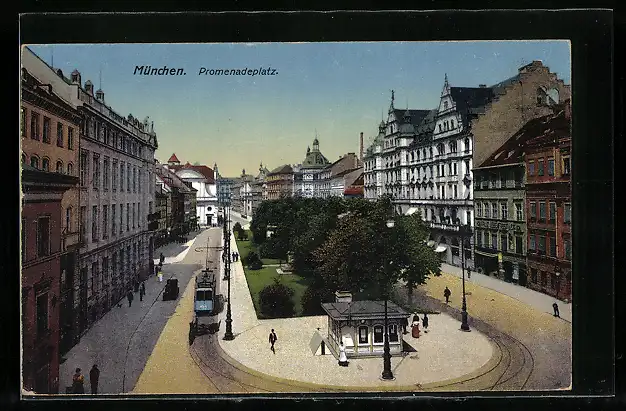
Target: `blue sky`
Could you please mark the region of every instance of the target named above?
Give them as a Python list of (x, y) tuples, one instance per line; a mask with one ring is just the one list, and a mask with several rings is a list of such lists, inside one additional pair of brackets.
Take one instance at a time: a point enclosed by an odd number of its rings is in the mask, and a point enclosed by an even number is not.
[[(156, 157), (164, 163), (174, 151), (182, 162), (198, 162), (212, 166), (215, 161), (224, 175), (235, 176), (243, 170), (256, 174), (261, 160), (270, 170), (283, 164), (301, 162), (317, 131), (322, 152), (332, 161), (347, 152), (359, 152), (359, 132), (364, 132), (365, 142), (377, 132), (377, 126), (389, 106), (391, 89), (395, 90), (397, 108), (429, 109), (436, 108), (446, 72), (451, 86), (476, 87), (480, 84), (492, 85), (517, 74), (517, 68), (539, 59), (568, 84), (571, 76), (570, 47), (567, 41), (487, 41), (481, 42), (277, 43), (243, 44), (133, 44), (28, 46), (49, 64), (54, 57), (54, 67), (62, 69), (67, 77), (75, 68), (81, 72), (83, 82), (89, 79), (104, 90), (106, 103), (124, 117), (131, 113), (137, 118), (151, 117), (160, 142)], [(209, 69), (270, 67), (278, 72), (275, 76), (213, 76), (197, 75), (201, 67)], [(185, 69), (186, 76), (142, 76), (133, 74), (136, 65)]]

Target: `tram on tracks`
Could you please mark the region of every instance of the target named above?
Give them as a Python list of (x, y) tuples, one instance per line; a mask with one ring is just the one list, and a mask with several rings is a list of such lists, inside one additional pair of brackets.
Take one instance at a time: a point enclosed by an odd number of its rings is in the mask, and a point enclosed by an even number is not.
[(194, 318), (192, 324), (192, 329), (195, 334), (203, 334), (207, 332), (213, 333), (219, 330), (219, 322), (215, 324), (213, 316), (219, 312), (219, 296), (215, 294), (215, 276), (212, 270), (203, 270), (202, 275), (196, 277), (194, 295)]

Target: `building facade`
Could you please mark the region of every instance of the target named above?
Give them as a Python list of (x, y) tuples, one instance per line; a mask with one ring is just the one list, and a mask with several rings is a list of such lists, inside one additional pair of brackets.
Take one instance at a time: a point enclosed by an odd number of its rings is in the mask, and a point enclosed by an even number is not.
[(328, 165), (319, 173), (318, 188), (314, 192), (321, 198), (327, 198), (331, 196), (343, 196), (343, 192), (345, 188), (344, 176), (349, 173), (361, 168), (363, 167), (360, 160), (355, 153), (347, 153), (333, 163)]
[(261, 163), (259, 168), (259, 172), (252, 182), (251, 185), (251, 212), (250, 217), (254, 215), (255, 210), (257, 209), (261, 202), (267, 199), (267, 187), (266, 178), (270, 171)]
[(312, 149), (308, 146), (306, 156), (300, 168), (299, 172), (302, 178), (294, 188), (294, 193), (306, 198), (321, 197), (321, 175), (323, 171), (330, 163), (326, 157), (321, 152), (319, 148), (319, 141), (317, 137), (313, 141)]
[(78, 300), (81, 333), (85, 331), (133, 288), (135, 282), (146, 278), (152, 272), (153, 250), (152, 232), (148, 228), (148, 216), (153, 213), (155, 196), (154, 153), (158, 146), (156, 134), (147, 116), (142, 122), (129, 114), (125, 119), (105, 104), (104, 93), (101, 89), (94, 93), (93, 85), (88, 79), (82, 88), (80, 73), (75, 70), (71, 76), (71, 82), (78, 85), (78, 98), (82, 104), (79, 108), (83, 119), (81, 131), (80, 164), (81, 207), (80, 212), (81, 238), (80, 261), (80, 296)]
[(63, 249), (62, 232), (64, 216), (62, 202), (64, 193), (76, 186), (78, 182), (77, 177), (61, 173), (39, 170), (24, 164), (22, 171), (21, 256), (22, 265), (21, 280), (21, 306), (23, 365), (23, 386), (25, 390), (40, 393), (57, 393), (59, 388), (59, 362), (61, 355), (62, 330), (65, 311), (72, 310), (67, 301), (62, 301), (63, 295), (71, 295), (73, 291), (71, 273), (75, 253)]
[[(81, 121), (78, 110), (60, 97), (69, 86), (64, 82), (59, 82), (59, 74), (47, 67), (33, 70), (34, 66), (46, 64), (36, 59), (24, 61), (22, 72), (21, 103), (21, 128), (22, 164), (48, 172), (54, 172), (75, 177), (77, 173), (79, 146), (79, 133)], [(80, 189), (74, 186), (63, 193), (61, 204), (63, 216), (61, 220), (61, 269), (66, 279), (66, 286), (59, 297), (61, 309), (60, 343), (60, 352), (64, 355), (74, 344), (77, 337), (73, 312), (74, 300), (74, 282), (76, 278), (78, 263), (79, 233), (78, 217)], [(29, 70), (39, 73), (39, 79), (33, 76)]]
[(275, 200), (285, 196), (292, 196), (294, 191), (294, 172), (292, 166), (288, 165), (284, 165), (276, 168), (267, 174), (265, 181), (267, 188), (267, 193), (266, 198), (269, 200)]
[(545, 123), (535, 136), (527, 142), (525, 155), (526, 171), (526, 206), (528, 221), (528, 237), (527, 241), (529, 278), (528, 283), (529, 287), (564, 300), (571, 301), (571, 252), (572, 248), (571, 229), (571, 179), (572, 166), (570, 154), (571, 148), (571, 111), (568, 98), (564, 103), (552, 107), (556, 114), (544, 118)]

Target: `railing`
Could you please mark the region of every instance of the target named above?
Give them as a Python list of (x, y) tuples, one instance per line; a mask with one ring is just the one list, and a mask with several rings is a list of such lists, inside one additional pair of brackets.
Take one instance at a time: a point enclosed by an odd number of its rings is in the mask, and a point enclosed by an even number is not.
[(431, 228), (444, 230), (451, 231), (459, 231), (460, 227), (461, 226), (457, 225), (442, 223), (431, 222), (430, 225)]

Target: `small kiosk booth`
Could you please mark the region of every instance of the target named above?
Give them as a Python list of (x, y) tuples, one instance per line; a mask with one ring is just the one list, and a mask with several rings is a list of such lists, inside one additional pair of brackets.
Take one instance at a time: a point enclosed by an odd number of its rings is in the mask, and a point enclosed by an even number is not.
[[(342, 340), (347, 358), (355, 358), (382, 355), (384, 350), (384, 301), (352, 301), (351, 293), (341, 292), (336, 292), (336, 303), (323, 303), (322, 307), (328, 316), (328, 344), (331, 351), (338, 357), (340, 342)], [(390, 351), (392, 355), (401, 355), (403, 347), (402, 323), (411, 315), (400, 307), (389, 300), (387, 306), (388, 327)]]

